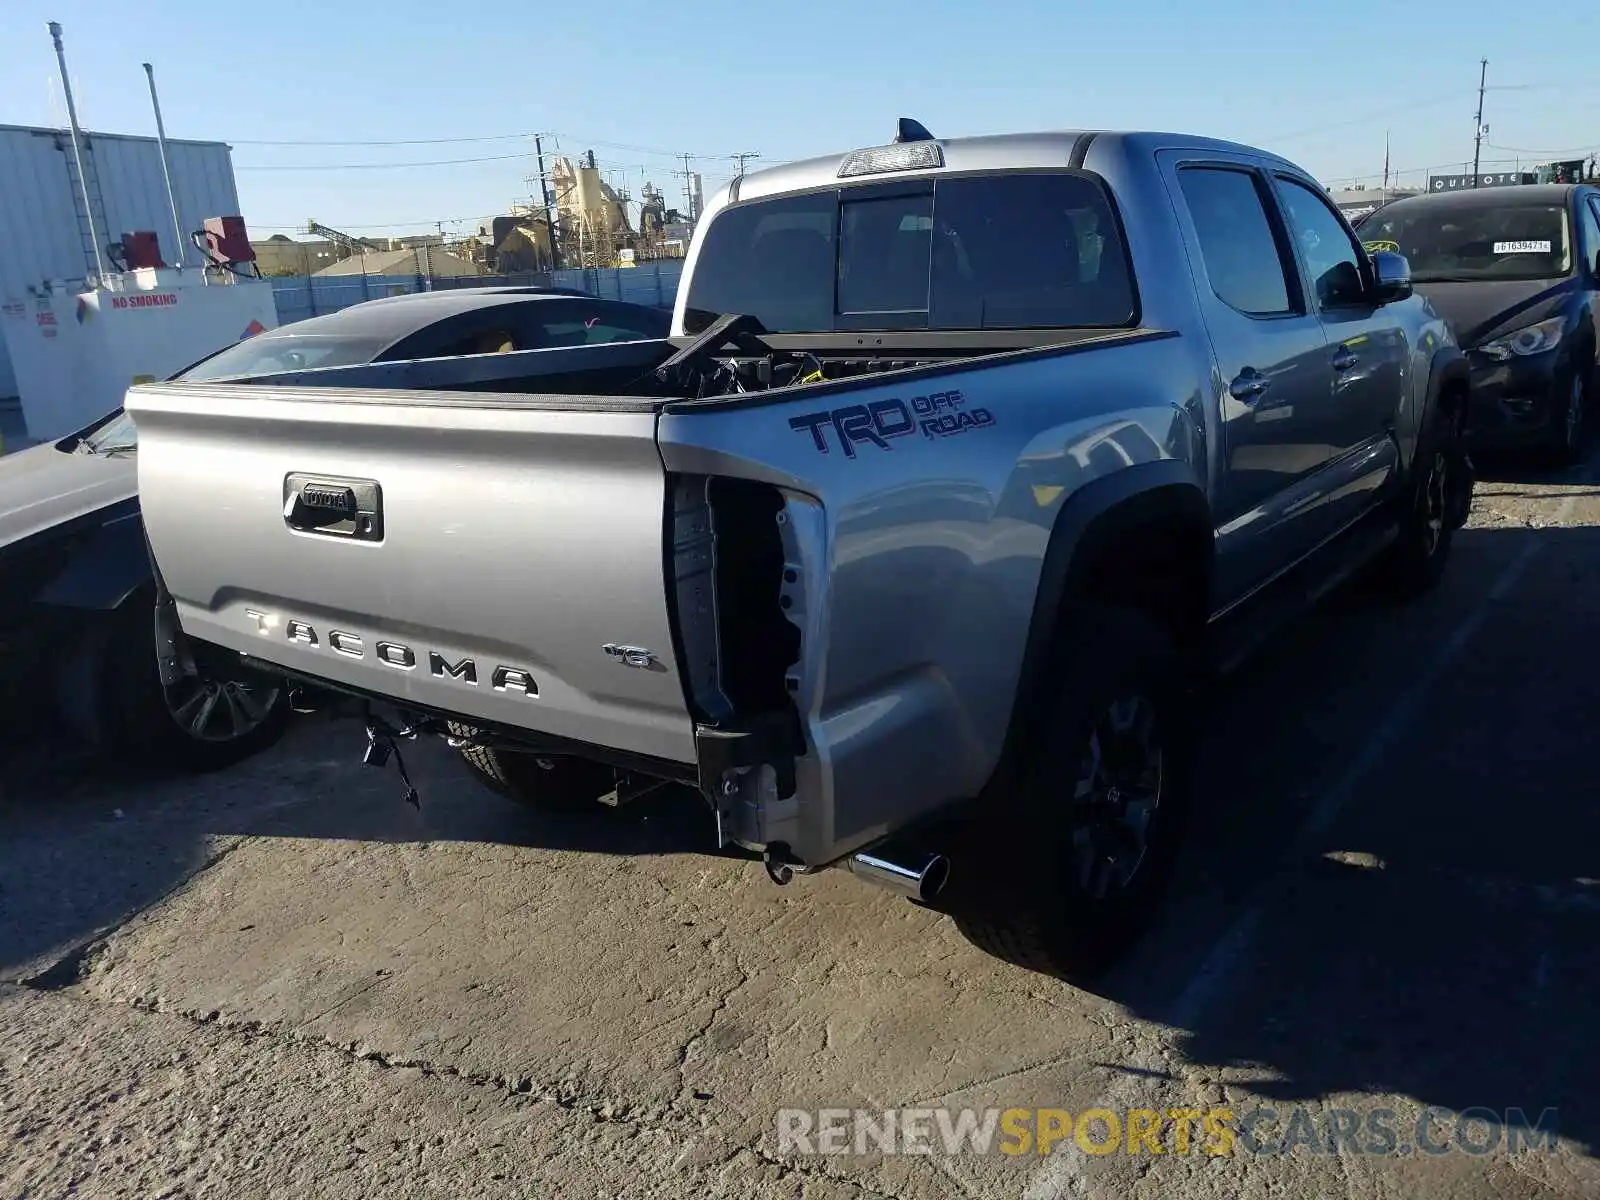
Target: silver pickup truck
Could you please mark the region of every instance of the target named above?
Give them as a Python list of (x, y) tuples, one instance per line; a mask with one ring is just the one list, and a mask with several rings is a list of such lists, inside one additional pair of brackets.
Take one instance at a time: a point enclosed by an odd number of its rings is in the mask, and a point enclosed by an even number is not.
[(1447, 328), (1411, 288), (1404, 258), (1365, 252), (1320, 186), (1296, 165), (1257, 149), (1182, 134), (1078, 132), (942, 140), (904, 119), (892, 143), (737, 178), (709, 204), (690, 250), (669, 339), (134, 387), (126, 399), (140, 431), (139, 487), (158, 578), (163, 670), (173, 678), (209, 644), (371, 702), (368, 761), (384, 762), (397, 734), (443, 733), (492, 784), (534, 804), (623, 803), (668, 780), (698, 788), (714, 813), (718, 842), (760, 853), (777, 881), (837, 864), (946, 912), (988, 950), (1069, 977), (1104, 965), (1149, 922), (1189, 805), (1199, 689), (1267, 630), (1361, 567), (1407, 594), (1436, 581), (1471, 495), (1470, 466), (1458, 443), (1469, 375)]

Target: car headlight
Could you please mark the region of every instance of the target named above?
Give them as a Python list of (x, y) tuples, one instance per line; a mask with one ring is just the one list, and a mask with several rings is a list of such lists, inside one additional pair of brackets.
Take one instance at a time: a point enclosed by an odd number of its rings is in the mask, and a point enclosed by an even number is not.
[(1556, 348), (1564, 334), (1567, 318), (1563, 315), (1521, 328), (1508, 335), (1484, 344), (1478, 348), (1480, 352), (1496, 361), (1506, 361), (1515, 356), (1531, 356)]

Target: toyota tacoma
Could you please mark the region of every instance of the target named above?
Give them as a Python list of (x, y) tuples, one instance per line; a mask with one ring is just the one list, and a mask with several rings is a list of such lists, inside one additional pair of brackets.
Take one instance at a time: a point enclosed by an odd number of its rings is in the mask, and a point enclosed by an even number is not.
[(536, 806), (626, 802), (667, 781), (695, 787), (710, 806), (718, 842), (760, 854), (778, 882), (837, 865), (950, 914), (990, 952), (1069, 978), (1107, 964), (1149, 922), (1190, 806), (1198, 690), (1275, 625), (1360, 569), (1407, 595), (1437, 581), (1471, 496), (1460, 436), (1470, 380), (1460, 350), (1395, 253), (1368, 253), (1309, 173), (1262, 149), (1180, 134), (1094, 131), (941, 139), (903, 118), (892, 143), (757, 172), (725, 186), (696, 228), (668, 338), (307, 370), (226, 382), (141, 384), (126, 397), (141, 434), (140, 487), (157, 576), (161, 669), (177, 679), (205, 644), (356, 697), (367, 713), (367, 761), (386, 762), (404, 735), (445, 735), (490, 784)]

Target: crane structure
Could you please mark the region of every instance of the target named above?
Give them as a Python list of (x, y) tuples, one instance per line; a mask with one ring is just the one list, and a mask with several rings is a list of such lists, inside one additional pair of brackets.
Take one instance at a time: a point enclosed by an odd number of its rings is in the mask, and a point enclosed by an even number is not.
[(354, 236), (321, 224), (313, 219), (308, 219), (305, 232), (323, 238), (344, 250), (351, 255), (358, 254), (363, 251), (379, 251), (385, 248), (370, 240)]

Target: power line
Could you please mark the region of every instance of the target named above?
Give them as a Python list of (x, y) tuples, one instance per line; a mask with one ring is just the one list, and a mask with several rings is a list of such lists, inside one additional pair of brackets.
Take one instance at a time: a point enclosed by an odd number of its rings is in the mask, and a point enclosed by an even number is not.
[(452, 165), (525, 159), (532, 156), (533, 151), (524, 153), (492, 156), (473, 157), (445, 160), (426, 160), (368, 163), (280, 164), (238, 165), (233, 169), (243, 171), (313, 171), (390, 169)]
[(276, 140), (228, 138), (227, 142), (232, 145), (284, 146), (318, 146), (341, 147), (371, 146), (433, 145), (511, 140), (539, 136), (542, 131), (491, 135), (472, 135), (419, 139), (377, 140)]
[(1462, 92), (1453, 92), (1398, 106), (1394, 106), (1362, 116), (1258, 139), (1262, 143), (1282, 142), (1378, 121), (1390, 121), (1397, 115), (1454, 102), (1462, 98)]
[(1564, 155), (1589, 153), (1600, 150), (1600, 143), (1591, 144), (1585, 146), (1560, 149), (1533, 149), (1518, 147), (1504, 146), (1486, 142), (1485, 145), (1492, 149), (1518, 154), (1538, 157), (1543, 156), (1558, 158)]
[[(483, 220), (486, 214), (479, 213), (472, 216), (443, 218), (433, 218), (417, 220), (358, 223), (341, 222), (339, 228), (347, 231), (377, 229), (434, 227), (439, 224), (455, 224)], [(305, 223), (279, 224), (250, 221), (249, 225), (252, 230), (267, 230), (305, 232)]]
[[(658, 157), (680, 159), (684, 151), (660, 147), (560, 134), (550, 130), (531, 130), (512, 133), (486, 135), (476, 134), (414, 139), (269, 139), (225, 138), (228, 144), (238, 146), (341, 147), (377, 147), (474, 143), (528, 139), (539, 137), (554, 139), (563, 136), (575, 142)], [(720, 156), (706, 153), (694, 153), (695, 158), (711, 158)]]

